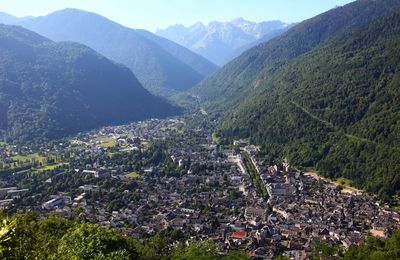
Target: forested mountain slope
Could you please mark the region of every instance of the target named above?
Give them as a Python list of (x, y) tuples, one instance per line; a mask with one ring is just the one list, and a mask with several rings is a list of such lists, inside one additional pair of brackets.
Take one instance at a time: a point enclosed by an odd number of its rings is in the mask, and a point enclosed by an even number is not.
[(144, 89), (129, 69), (105, 58), (86, 46), (70, 42), (55, 43), (37, 34), (20, 27), (14, 26), (0, 25), (0, 129), (2, 137), (9, 142), (17, 141), (24, 142), (58, 138), (84, 130), (104, 125), (116, 124), (153, 117), (163, 117), (176, 114), (180, 110), (159, 98), (151, 95), (148, 91)]
[(295, 26), (295, 24), (291, 24), (281, 29), (277, 29), (270, 32), (265, 35), (261, 38), (256, 41), (246, 45), (239, 48), (234, 51), (229, 59), (229, 61), (239, 56), (246, 51), (260, 44), (265, 43), (272, 39), (281, 35), (287, 31), (294, 26)]
[(142, 84), (149, 90), (156, 94), (169, 95), (178, 91), (188, 89), (216, 70), (217, 66), (200, 56), (177, 44), (142, 30), (136, 30), (125, 27), (97, 14), (75, 9), (66, 9), (41, 17), (36, 17), (19, 21), (17, 24), (36, 32), (55, 41), (73, 41), (87, 45), (108, 58), (125, 65), (129, 67)]
[[(277, 69), (269, 66), (258, 78), (257, 85), (248, 96), (224, 121), (222, 129), (227, 136), (251, 137), (254, 142), (263, 145), (271, 160), (287, 157), (295, 165), (314, 166), (324, 175), (332, 178), (345, 177), (351, 179), (356, 187), (362, 187), (369, 191), (378, 192), (383, 196), (394, 195), (400, 188), (400, 8), (385, 16), (381, 17), (360, 28), (349, 31), (325, 42), (313, 50), (288, 61)], [(394, 3), (398, 1), (380, 1), (379, 3)]]
[(219, 67), (208, 60), (199, 55), (198, 55), (191, 51), (169, 40), (164, 38), (145, 30), (137, 29), (135, 31), (142, 36), (147, 39), (155, 43), (169, 53), (187, 65), (200, 74), (204, 77), (210, 75), (216, 71)]
[(229, 63), (210, 77), (204, 80), (189, 91), (188, 95), (197, 96), (202, 104), (205, 106), (207, 111), (222, 112), (229, 111), (243, 100), (249, 91), (256, 86), (259, 81), (268, 77), (270, 72), (278, 70), (293, 59), (312, 50), (319, 45), (347, 31), (364, 26), (376, 18), (385, 15), (396, 6), (400, 4), (400, 0), (384, 0), (380, 1), (368, 0), (360, 0), (344, 6), (336, 8), (313, 18), (305, 21), (295, 26), (282, 35), (267, 42), (251, 49)]

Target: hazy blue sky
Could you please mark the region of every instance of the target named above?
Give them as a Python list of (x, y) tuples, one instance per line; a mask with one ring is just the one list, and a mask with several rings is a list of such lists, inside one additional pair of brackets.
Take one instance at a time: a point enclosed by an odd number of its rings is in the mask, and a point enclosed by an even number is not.
[(240, 17), (254, 21), (261, 21), (278, 19), (287, 22), (298, 22), (316, 15), (339, 5), (344, 5), (354, 0), (0, 0), (0, 11), (12, 14), (18, 16), (24, 16), (31, 15), (35, 16), (44, 15), (60, 9), (69, 7), (82, 9), (95, 12), (129, 27), (147, 29), (153, 31), (159, 28), (163, 28), (169, 25), (178, 24), (191, 25), (198, 21), (207, 23), (213, 20), (224, 21), (229, 21), (235, 18)]

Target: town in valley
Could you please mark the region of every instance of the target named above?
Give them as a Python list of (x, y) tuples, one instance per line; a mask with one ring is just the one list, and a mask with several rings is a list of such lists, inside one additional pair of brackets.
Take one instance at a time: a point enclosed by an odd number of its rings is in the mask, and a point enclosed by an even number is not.
[(222, 254), (234, 250), (241, 250), (256, 258), (268, 259), (280, 254), (296, 259), (308, 258), (315, 241), (322, 241), (345, 249), (354, 244), (361, 244), (368, 236), (389, 237), (394, 230), (400, 227), (400, 213), (379, 200), (377, 196), (366, 193), (341, 183), (326, 179), (304, 169), (297, 169), (285, 161), (271, 165), (267, 164), (259, 148), (245, 140), (234, 140), (227, 144), (222, 144), (214, 132), (214, 123), (201, 117), (186, 116), (163, 119), (155, 119), (118, 126), (106, 127), (43, 145), (19, 146), (1, 143), (0, 205), (5, 212), (34, 211), (44, 217), (50, 214), (58, 214), (66, 218), (83, 218), (89, 221), (119, 228), (124, 234), (146, 239), (160, 232), (168, 235), (171, 242), (202, 240), (211, 240), (221, 244)]

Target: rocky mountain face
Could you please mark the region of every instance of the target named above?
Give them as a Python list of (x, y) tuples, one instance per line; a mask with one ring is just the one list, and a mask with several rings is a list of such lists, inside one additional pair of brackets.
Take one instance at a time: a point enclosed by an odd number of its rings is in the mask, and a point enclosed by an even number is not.
[(222, 66), (236, 56), (247, 49), (246, 46), (252, 47), (255, 42), (272, 33), (278, 35), (286, 31), (289, 25), (280, 21), (271, 21), (258, 23), (249, 21), (242, 18), (238, 18), (228, 22), (221, 22), (215, 21), (205, 25), (199, 22), (189, 27), (178, 25), (171, 26), (165, 29), (158, 30), (156, 34), (173, 41), (199, 54), (218, 65)]

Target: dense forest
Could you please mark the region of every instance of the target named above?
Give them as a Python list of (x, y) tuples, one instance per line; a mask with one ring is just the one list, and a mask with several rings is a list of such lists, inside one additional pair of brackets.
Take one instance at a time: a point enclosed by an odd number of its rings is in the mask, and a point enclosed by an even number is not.
[(81, 131), (105, 125), (124, 123), (130, 121), (154, 117), (163, 117), (177, 114), (180, 110), (160, 98), (151, 95), (148, 91), (144, 89), (128, 68), (118, 65), (98, 54), (89, 48), (79, 44), (66, 42), (60, 43), (55, 43), (21, 27), (0, 25), (0, 129), (2, 137), (8, 142), (17, 142), (38, 141), (58, 138)]

